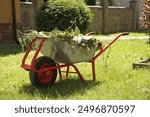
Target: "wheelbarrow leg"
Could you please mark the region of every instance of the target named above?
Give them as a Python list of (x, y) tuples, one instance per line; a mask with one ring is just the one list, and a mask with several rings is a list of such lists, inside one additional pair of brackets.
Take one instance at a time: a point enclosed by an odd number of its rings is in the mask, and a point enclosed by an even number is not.
[(92, 61), (92, 69), (93, 81), (97, 80), (96, 79), (95, 68), (95, 61)]
[[(59, 72), (60, 79), (62, 79), (62, 77), (61, 68), (58, 68), (58, 72)], [(59, 66), (58, 62), (57, 65)]]
[(70, 66), (67, 66), (66, 75), (66, 77), (68, 77), (69, 71)]
[(67, 66), (66, 74), (61, 78), (64, 80), (66, 80), (67, 76), (68, 78), (69, 70), (70, 66)]
[(76, 66), (72, 64), (71, 66), (73, 67), (78, 75), (80, 80), (83, 81), (85, 81), (83, 77)]
[[(62, 76), (62, 73), (61, 68), (58, 68), (60, 79), (64, 80), (68, 77), (69, 71), (70, 66), (68, 65), (69, 66), (65, 66), (67, 67), (66, 74), (67, 75)], [(59, 63), (56, 64), (59, 66)]]

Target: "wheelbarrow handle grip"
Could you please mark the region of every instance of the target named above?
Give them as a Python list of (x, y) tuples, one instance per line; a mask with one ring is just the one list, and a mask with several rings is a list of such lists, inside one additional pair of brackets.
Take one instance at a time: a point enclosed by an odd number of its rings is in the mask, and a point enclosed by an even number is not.
[(129, 35), (129, 32), (123, 32), (122, 35), (124, 36), (125, 35)]
[(94, 30), (93, 32), (90, 32), (85, 35), (88, 36), (94, 34), (95, 34)]

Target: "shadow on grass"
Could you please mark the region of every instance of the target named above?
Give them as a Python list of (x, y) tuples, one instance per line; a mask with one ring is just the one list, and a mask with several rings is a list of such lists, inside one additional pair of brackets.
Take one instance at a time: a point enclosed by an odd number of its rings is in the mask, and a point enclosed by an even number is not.
[(12, 46), (10, 47), (0, 47), (0, 57), (3, 57), (9, 55), (14, 55), (22, 52), (21, 47), (17, 46)]
[(47, 89), (37, 89), (32, 86), (29, 84), (23, 85), (21, 89), (19, 90), (23, 93), (26, 93), (33, 96), (33, 99), (35, 99), (35, 95), (38, 99), (64, 99), (71, 95), (73, 96), (78, 94), (83, 95), (85, 91), (94, 87), (101, 84), (101, 82), (95, 81), (96, 82), (90, 81), (81, 82), (80, 80), (73, 78), (75, 79), (69, 78), (68, 79), (64, 81), (62, 80), (59, 81), (54, 84), (54, 85)]

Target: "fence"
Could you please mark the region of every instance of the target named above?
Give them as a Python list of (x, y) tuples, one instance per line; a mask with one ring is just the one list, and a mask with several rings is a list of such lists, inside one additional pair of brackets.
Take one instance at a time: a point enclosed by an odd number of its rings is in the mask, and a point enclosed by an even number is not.
[(89, 6), (94, 14), (94, 16), (93, 20), (88, 29), (88, 31), (94, 31), (98, 33), (100, 32), (103, 33), (108, 34), (106, 33), (111, 33), (123, 31), (135, 31), (138, 27), (138, 18), (137, 1), (130, 1), (130, 6), (129, 8), (113, 6), (108, 6), (108, 2), (105, 0), (101, 0), (104, 2), (101, 2), (101, 6)]
[[(108, 6), (108, 4), (107, 0), (101, 0), (101, 6), (88, 6), (92, 11), (94, 15), (93, 20), (87, 30), (87, 32), (91, 31), (95, 31), (96, 33), (100, 33), (99, 32), (107, 34), (107, 33), (111, 33), (123, 31), (133, 31), (137, 29), (138, 27), (137, 2), (135, 1), (130, 1), (130, 6), (129, 8), (121, 7), (116, 7)], [(21, 12), (22, 26), (21, 26), (23, 30), (34, 29), (35, 29), (35, 14), (40, 6), (36, 3), (36, 8), (34, 2), (32, 3), (21, 3)], [(26, 20), (27, 19), (29, 20)]]

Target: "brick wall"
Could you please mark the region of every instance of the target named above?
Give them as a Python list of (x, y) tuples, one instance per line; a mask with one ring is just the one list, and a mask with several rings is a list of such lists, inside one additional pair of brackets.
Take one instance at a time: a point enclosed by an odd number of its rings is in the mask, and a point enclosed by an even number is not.
[(10, 43), (14, 43), (13, 38), (12, 25), (13, 24), (8, 23), (6, 24), (0, 24), (0, 43), (3, 44)]
[[(11, 0), (1, 0), (0, 3), (0, 45), (3, 44), (9, 44), (16, 43), (13, 39), (13, 33), (12, 24), (13, 20), (12, 13), (12, 5)], [(19, 26), (20, 22), (21, 22), (20, 13), (20, 0), (15, 0), (15, 4), (16, 18), (17, 25)]]

